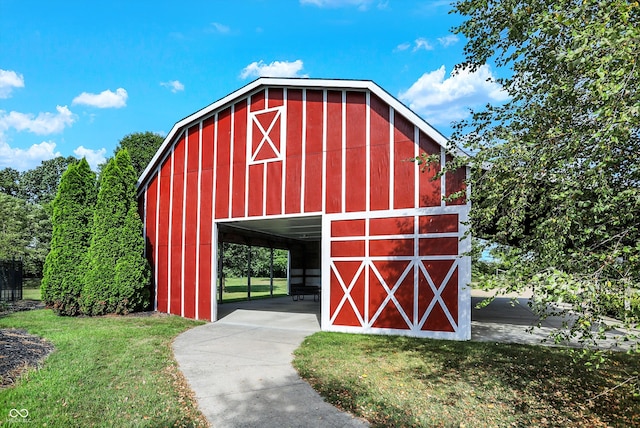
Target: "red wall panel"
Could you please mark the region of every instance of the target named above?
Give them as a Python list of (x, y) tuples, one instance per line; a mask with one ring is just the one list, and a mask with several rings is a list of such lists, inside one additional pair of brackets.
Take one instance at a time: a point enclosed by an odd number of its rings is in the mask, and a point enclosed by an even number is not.
[(198, 220), (198, 211), (201, 209), (199, 205), (199, 192), (198, 171), (200, 158), (199, 145), (199, 125), (190, 128), (188, 132), (187, 149), (186, 153), (187, 157), (186, 161), (187, 165), (185, 202), (184, 209), (185, 213), (184, 226), (184, 248), (183, 267), (184, 307), (184, 316), (190, 318), (195, 318), (195, 296), (196, 272)]
[[(420, 207), (440, 206), (442, 201), (441, 188), (441, 179), (433, 179), (440, 170), (440, 162), (427, 165), (422, 165), (419, 180), (419, 200)], [(441, 148), (438, 144), (421, 131), (420, 133), (420, 152), (429, 155), (434, 154), (440, 157)]]
[(182, 224), (183, 220), (185, 169), (185, 140), (183, 135), (175, 146), (173, 158), (173, 179), (172, 192), (173, 198), (171, 210), (171, 223), (170, 246), (171, 255), (170, 272), (170, 313), (180, 315), (181, 313), (182, 266), (182, 241), (183, 229)]
[(141, 197), (142, 198), (146, 197), (146, 213), (144, 218), (146, 238), (146, 254), (151, 266), (155, 266), (156, 231), (156, 216), (158, 205), (157, 197), (158, 183), (158, 178), (156, 175), (149, 183), (145, 192)]
[(363, 236), (365, 235), (366, 225), (366, 221), (361, 219), (355, 220), (340, 220), (331, 222), (331, 237), (342, 237)]
[(201, 243), (199, 253), (199, 293), (198, 300), (196, 303), (198, 307), (198, 319), (211, 319), (211, 299), (213, 298), (211, 294), (211, 276), (212, 272), (211, 247), (211, 243), (203, 244), (201, 239)]
[(213, 174), (212, 170), (203, 170), (201, 176), (201, 197), (199, 211), (200, 209), (200, 241), (201, 245), (211, 244), (212, 227), (213, 223), (212, 215), (213, 199), (212, 201), (213, 178)]
[(269, 88), (268, 93), (268, 108), (277, 107), (277, 106), (281, 106), (284, 104), (283, 89), (279, 88)]
[(342, 212), (342, 92), (332, 91), (327, 91), (327, 125), (326, 170), (325, 209), (327, 213), (337, 213)]
[(369, 235), (373, 236), (382, 235), (414, 235), (414, 226), (415, 222), (413, 217), (384, 217), (382, 218), (372, 218), (370, 221), (370, 226)]
[(366, 210), (366, 196), (368, 191), (366, 185), (366, 97), (364, 92), (347, 92), (346, 99), (346, 183), (345, 211), (350, 212), (358, 212)]
[(270, 162), (266, 164), (267, 172), (267, 194), (265, 195), (266, 199), (266, 215), (282, 214), (282, 161), (277, 162)]
[(376, 96), (372, 94), (370, 98), (370, 210), (385, 210), (389, 209), (390, 174), (389, 123), (389, 106)]
[(261, 110), (265, 109), (266, 104), (265, 97), (265, 90), (261, 90), (251, 96), (251, 100), (250, 111), (253, 111), (252, 112)]
[[(453, 194), (460, 191), (465, 190), (466, 168), (460, 168), (456, 170), (445, 174), (445, 178), (446, 196), (448, 197)], [(447, 205), (464, 205), (466, 202), (466, 198), (467, 197), (463, 196), (447, 202)], [(447, 155), (446, 161), (447, 163), (452, 161), (451, 155)]]
[(228, 108), (219, 113), (218, 118), (217, 140), (216, 145), (217, 149), (216, 160), (216, 175), (215, 177), (216, 185), (215, 216), (217, 219), (229, 217), (229, 208), (230, 158), (231, 136), (231, 110)]
[(158, 265), (157, 288), (157, 293), (156, 297), (157, 301), (157, 311), (167, 313), (168, 311), (168, 283), (169, 279), (168, 275), (170, 267), (168, 264), (168, 257), (169, 247), (166, 245), (159, 245), (158, 250)]
[[(209, 118), (203, 122), (202, 137), (202, 170), (212, 170), (214, 165), (214, 137), (215, 125), (214, 118)], [(207, 195), (211, 196), (212, 192)]]
[[(211, 256), (212, 234), (213, 221), (212, 216), (212, 206), (213, 172), (210, 168), (209, 170), (203, 170), (201, 174), (201, 185), (200, 189), (201, 193), (200, 209), (199, 254), (198, 273), (199, 294), (197, 302), (199, 319), (211, 319), (211, 283), (212, 263)], [(205, 154), (204, 145), (203, 147), (203, 157)]]
[(235, 104), (233, 142), (233, 181), (232, 190), (233, 194), (232, 199), (232, 217), (245, 217), (245, 199), (246, 191), (245, 187), (246, 167), (247, 109), (247, 102), (245, 100)]
[(459, 239), (456, 237), (446, 237), (442, 238), (421, 238), (419, 241), (419, 256), (430, 256), (449, 255), (454, 256), (458, 255), (458, 243)]
[(408, 160), (414, 157), (415, 148), (413, 140), (414, 138), (414, 125), (400, 114), (394, 111), (394, 208), (413, 208), (415, 204), (415, 181), (414, 176), (416, 168), (415, 163)]
[(458, 214), (445, 214), (443, 215), (421, 216), (419, 219), (419, 234), (432, 233), (449, 233), (458, 231)]
[(172, 154), (164, 162), (161, 167), (160, 174), (160, 191), (158, 221), (158, 257), (157, 294), (158, 310), (162, 312), (167, 312), (168, 308), (168, 288), (169, 280), (168, 273), (171, 267), (168, 265), (169, 255), (169, 222), (171, 206), (171, 166)]
[(322, 194), (323, 150), (323, 91), (308, 90), (306, 96), (306, 128), (305, 167), (305, 191), (304, 212), (316, 212), (322, 210)]
[(365, 241), (335, 241), (331, 243), (331, 257), (365, 257)]
[(301, 191), (302, 169), (302, 90), (287, 90), (287, 151), (286, 155), (285, 208), (285, 213), (297, 213), (301, 212)]
[(260, 216), (264, 215), (263, 210), (263, 197), (264, 199), (263, 191), (264, 171), (265, 165), (261, 163), (260, 164), (249, 165), (249, 179), (248, 190), (249, 194), (248, 203), (248, 216)]

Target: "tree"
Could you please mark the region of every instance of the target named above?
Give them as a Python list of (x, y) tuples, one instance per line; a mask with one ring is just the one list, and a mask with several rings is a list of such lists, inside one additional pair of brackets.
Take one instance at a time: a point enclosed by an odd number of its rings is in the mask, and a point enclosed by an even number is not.
[(96, 178), (85, 158), (77, 163), (70, 165), (62, 176), (57, 194), (52, 204), (53, 210), (52, 220), (53, 228), (50, 251), (45, 260), (41, 291), (43, 300), (59, 314), (73, 316), (80, 314), (80, 307), (79, 302), (83, 285), (83, 281), (87, 265), (87, 253), (90, 241), (93, 217), (93, 212), (96, 196)]
[(472, 167), (472, 234), (506, 245), (511, 287), (530, 286), (536, 291), (537, 308), (546, 308), (550, 302), (569, 302), (577, 320), (560, 334), (560, 339), (576, 335), (593, 339), (606, 330), (601, 317), (610, 312), (614, 299), (618, 318), (636, 325), (640, 317), (640, 132), (640, 8), (638, 1), (616, 0), (553, 0), (531, 1), (497, 0), (458, 0), (454, 7), (466, 20), (453, 30), (469, 39), (465, 47), (466, 62), (459, 67), (474, 69), (493, 61), (510, 76), (498, 80), (512, 98), (502, 105), (490, 105), (458, 125), (452, 141), (466, 146), (474, 155), (470, 160)]
[(8, 167), (0, 170), (0, 192), (12, 196), (17, 196), (19, 192), (19, 186), (20, 172), (12, 168)]
[(24, 257), (25, 249), (29, 242), (27, 237), (24, 232), (27, 226), (27, 204), (21, 199), (1, 193), (0, 194), (0, 259), (4, 259), (8, 260), (15, 259), (21, 259)]
[(63, 174), (69, 165), (77, 162), (76, 158), (72, 156), (66, 157), (58, 156), (58, 157), (40, 162), (42, 164), (31, 170), (26, 171), (21, 174), (19, 180), (19, 194), (18, 196), (30, 202), (35, 203), (44, 204), (53, 200), (57, 193), (57, 189)]
[(139, 215), (135, 191), (136, 176), (127, 149), (118, 151), (114, 158), (110, 159), (102, 171), (98, 196), (93, 221), (92, 237), (89, 252), (89, 267), (86, 273), (81, 302), (82, 311), (89, 315), (99, 315), (107, 313), (118, 313), (123, 314), (144, 309), (150, 304), (150, 268), (143, 254), (145, 244), (142, 232), (142, 222)]
[(135, 170), (136, 178), (140, 176), (150, 161), (153, 157), (164, 140), (162, 136), (158, 134), (150, 132), (141, 132), (127, 135), (120, 140), (119, 144), (115, 149), (114, 154), (125, 148), (128, 150), (134, 170)]

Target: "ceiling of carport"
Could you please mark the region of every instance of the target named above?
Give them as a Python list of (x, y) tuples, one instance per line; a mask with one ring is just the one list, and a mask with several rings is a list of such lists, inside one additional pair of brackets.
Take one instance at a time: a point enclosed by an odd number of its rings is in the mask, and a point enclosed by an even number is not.
[(256, 231), (289, 239), (308, 241), (320, 240), (322, 235), (322, 216), (311, 216), (309, 217), (289, 217), (270, 219), (263, 219), (236, 221), (220, 223), (222, 225), (237, 229), (252, 231)]

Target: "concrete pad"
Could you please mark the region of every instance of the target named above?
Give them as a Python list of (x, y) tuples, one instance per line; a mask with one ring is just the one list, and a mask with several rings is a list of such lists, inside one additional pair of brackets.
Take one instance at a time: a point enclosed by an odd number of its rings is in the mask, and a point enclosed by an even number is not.
[(181, 370), (195, 393), (200, 410), (214, 427), (366, 427), (367, 423), (335, 408), (329, 404), (299, 376), (291, 364), (293, 353), (306, 336), (320, 330), (319, 315), (320, 303), (311, 301), (292, 302), (289, 298), (219, 305), (219, 321), (194, 328), (178, 336), (173, 344), (174, 354)]

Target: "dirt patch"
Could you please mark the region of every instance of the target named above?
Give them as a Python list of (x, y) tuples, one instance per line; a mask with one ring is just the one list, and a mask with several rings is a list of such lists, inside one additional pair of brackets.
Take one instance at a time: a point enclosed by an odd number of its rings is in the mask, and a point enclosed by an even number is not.
[(0, 388), (5, 388), (14, 384), (20, 375), (30, 368), (39, 366), (44, 359), (54, 350), (54, 346), (49, 342), (37, 336), (32, 335), (21, 329), (0, 329), (0, 373), (1, 379)]
[(45, 304), (39, 300), (21, 300), (14, 302), (0, 302), (0, 317), (4, 316), (11, 313), (16, 312), (24, 311), (28, 310), (41, 309), (45, 308)]

